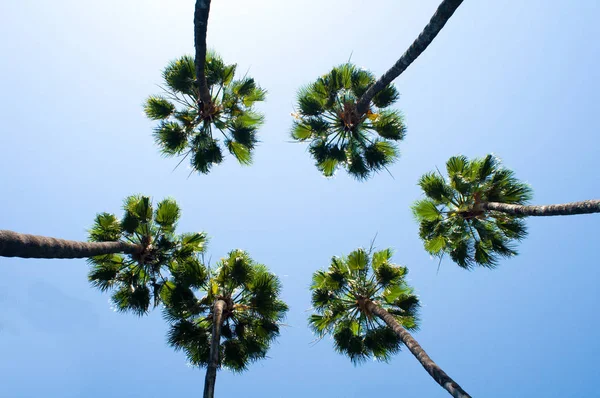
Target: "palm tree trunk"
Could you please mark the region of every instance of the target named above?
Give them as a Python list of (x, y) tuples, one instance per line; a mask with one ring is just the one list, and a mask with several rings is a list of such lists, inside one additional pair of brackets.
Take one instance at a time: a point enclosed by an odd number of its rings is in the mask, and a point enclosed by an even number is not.
[(41, 236), (17, 233), (12, 231), (4, 230), (0, 230), (0, 257), (40, 258), (51, 259), (84, 258), (107, 254), (122, 253), (130, 254), (142, 251), (142, 246), (124, 242), (85, 242), (73, 241)]
[(371, 101), (376, 94), (382, 90), (402, 73), (411, 63), (415, 61), (434, 39), (463, 1), (464, 0), (444, 0), (440, 5), (430, 21), (418, 37), (396, 63), (386, 72), (381, 76), (379, 80), (366, 91), (357, 102), (357, 110), (360, 115), (365, 114), (368, 110)]
[(548, 216), (571, 215), (598, 213), (600, 212), (600, 200), (585, 200), (587, 201), (573, 202), (564, 204), (546, 205), (521, 205), (492, 202), (482, 203), (481, 205), (484, 210), (493, 210), (513, 215), (534, 216)]
[(205, 64), (207, 48), (206, 42), (208, 18), (210, 9), (211, 0), (196, 0), (195, 6), (194, 21), (195, 60), (195, 67), (197, 83), (199, 91), (199, 100), (203, 103), (206, 108), (212, 101), (205, 74)]
[(433, 361), (406, 329), (401, 326), (394, 317), (383, 308), (369, 300), (367, 300), (365, 304), (367, 310), (376, 315), (381, 319), (398, 335), (414, 356), (418, 359), (421, 364), (440, 386), (449, 392), (454, 398), (470, 398), (470, 396)]
[(204, 388), (204, 398), (213, 398), (215, 386), (217, 370), (219, 366), (220, 335), (223, 322), (223, 312), (226, 308), (226, 303), (222, 300), (217, 300), (214, 305), (213, 314), (212, 340), (211, 342), (209, 363), (207, 369)]

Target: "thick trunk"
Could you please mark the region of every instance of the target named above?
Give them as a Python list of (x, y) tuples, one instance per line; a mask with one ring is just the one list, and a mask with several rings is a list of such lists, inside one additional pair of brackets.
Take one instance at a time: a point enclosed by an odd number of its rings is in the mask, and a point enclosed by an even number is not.
[(595, 213), (600, 213), (600, 200), (585, 200), (587, 201), (573, 202), (564, 204), (546, 205), (522, 205), (508, 204), (493, 202), (482, 203), (481, 206), (483, 210), (492, 210), (514, 215), (533, 216), (548, 216), (573, 215)]
[(208, 18), (210, 9), (211, 0), (196, 0), (194, 18), (195, 61), (195, 66), (197, 83), (199, 91), (199, 99), (203, 104), (204, 107), (210, 106), (212, 100), (209, 90), (205, 74), (205, 64), (207, 48), (206, 42)]
[(400, 337), (402, 341), (411, 352), (419, 361), (428, 373), (433, 377), (436, 382), (451, 394), (454, 398), (470, 398), (470, 396), (435, 363), (427, 354), (409, 332), (400, 325), (395, 318), (384, 309), (370, 301), (366, 301), (365, 305), (367, 309), (381, 319)]
[(401, 74), (411, 63), (415, 61), (434, 39), (443, 27), (463, 1), (464, 0), (444, 0), (440, 5), (430, 21), (418, 37), (409, 48), (391, 68), (381, 76), (379, 80), (368, 89), (361, 97), (357, 103), (357, 110), (360, 114), (364, 114), (368, 111), (370, 103), (374, 96), (383, 89)]
[(80, 258), (86, 258), (101, 255), (119, 253), (131, 254), (142, 250), (141, 246), (124, 242), (83, 242), (66, 240), (48, 237), (17, 233), (12, 231), (4, 230), (0, 230), (0, 257), (40, 258), (53, 259)]
[(213, 314), (212, 340), (211, 342), (209, 363), (207, 367), (204, 389), (204, 398), (214, 398), (214, 392), (217, 372), (219, 365), (220, 333), (223, 321), (223, 312), (226, 308), (226, 303), (222, 300), (217, 300), (214, 305)]

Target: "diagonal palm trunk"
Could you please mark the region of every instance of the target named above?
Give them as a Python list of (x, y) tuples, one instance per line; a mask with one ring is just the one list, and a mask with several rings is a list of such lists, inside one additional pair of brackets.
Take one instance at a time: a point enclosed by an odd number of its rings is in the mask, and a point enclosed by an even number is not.
[(383, 308), (369, 300), (367, 300), (365, 304), (366, 309), (377, 316), (387, 324), (401, 339), (411, 352), (419, 361), (425, 369), (439, 385), (450, 393), (454, 398), (470, 398), (470, 396), (433, 361), (406, 329), (401, 326), (394, 317)]
[(40, 258), (53, 259), (80, 258), (86, 258), (100, 255), (122, 253), (130, 254), (142, 251), (142, 246), (124, 242), (82, 242), (18, 233), (6, 230), (0, 230), (0, 257)]
[(196, 76), (199, 92), (199, 102), (201, 101), (205, 107), (210, 106), (212, 99), (209, 91), (205, 73), (205, 64), (207, 48), (206, 42), (208, 18), (210, 9), (211, 0), (196, 0), (194, 18), (194, 31), (195, 53), (195, 68)]
[(374, 96), (383, 89), (401, 74), (411, 63), (415, 61), (434, 39), (464, 0), (444, 0), (440, 5), (431, 19), (424, 29), (418, 37), (396, 63), (375, 82), (360, 98), (357, 103), (357, 110), (360, 115), (364, 114), (368, 111), (370, 103)]
[(546, 205), (523, 205), (509, 204), (493, 202), (481, 203), (482, 210), (493, 210), (513, 215), (534, 216), (547, 216), (572, 215), (596, 213), (600, 213), (600, 200), (585, 200), (587, 201), (573, 202), (564, 204)]
[(220, 342), (221, 328), (224, 320), (223, 317), (223, 312), (226, 308), (226, 303), (222, 300), (217, 300), (214, 305), (213, 314), (213, 318), (212, 339), (210, 349), (210, 356), (205, 379), (204, 392), (203, 398), (213, 398), (216, 380), (216, 376), (219, 365), (219, 356)]

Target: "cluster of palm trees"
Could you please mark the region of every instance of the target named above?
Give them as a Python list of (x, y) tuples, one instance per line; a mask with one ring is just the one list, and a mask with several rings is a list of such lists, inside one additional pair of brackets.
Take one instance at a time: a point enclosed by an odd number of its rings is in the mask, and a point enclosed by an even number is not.
[[(110, 213), (97, 214), (86, 243), (0, 230), (0, 256), (28, 258), (87, 258), (90, 265), (89, 282), (101, 291), (110, 293), (115, 309), (141, 316), (159, 306), (169, 325), (167, 340), (174, 349), (183, 351), (191, 364), (206, 368), (204, 397), (214, 397), (217, 370), (223, 367), (236, 371), (246, 370), (252, 362), (265, 358), (270, 346), (277, 337), (288, 307), (281, 299), (281, 281), (243, 250), (232, 250), (212, 268), (203, 260), (208, 241), (205, 232), (176, 234), (176, 227), (182, 211), (175, 200), (168, 198), (153, 204), (151, 197), (138, 195), (125, 198), (121, 219)], [(294, 140), (308, 143), (308, 150), (321, 173), (329, 178), (341, 167), (357, 180), (365, 180), (398, 160), (398, 145), (407, 131), (401, 113), (392, 107), (400, 95), (391, 83), (426, 49), (463, 1), (444, 0), (421, 34), (395, 64), (377, 80), (373, 74), (350, 63), (341, 64), (299, 90), (291, 135)], [(482, 158), (452, 157), (446, 163), (446, 176), (438, 170), (423, 174), (418, 183), (425, 196), (412, 206), (426, 251), (442, 260), (446, 253), (460, 268), (495, 267), (501, 259), (517, 255), (515, 244), (527, 235), (524, 217), (600, 213), (600, 200), (543, 206), (528, 205), (533, 193), (529, 186), (521, 182), (491, 154)], [(194, 20), (195, 56), (184, 56), (168, 64), (163, 73), (163, 93), (147, 98), (144, 110), (149, 119), (159, 121), (153, 136), (163, 155), (188, 158), (193, 171), (205, 174), (222, 161), (226, 150), (243, 165), (250, 164), (264, 117), (252, 107), (265, 99), (266, 93), (250, 76), (236, 77), (236, 64), (226, 64), (218, 54), (207, 50), (206, 37), (211, 0), (196, 0)], [(392, 263), (392, 249), (378, 250), (356, 249), (346, 256), (332, 258), (327, 269), (314, 272), (311, 288), (313, 312), (308, 323), (318, 338), (331, 334), (335, 350), (349, 357), (356, 365), (370, 358), (386, 361), (404, 345), (438, 384), (456, 398), (470, 396), (436, 364), (409, 333), (419, 328), (419, 299), (406, 281), (407, 268)]]

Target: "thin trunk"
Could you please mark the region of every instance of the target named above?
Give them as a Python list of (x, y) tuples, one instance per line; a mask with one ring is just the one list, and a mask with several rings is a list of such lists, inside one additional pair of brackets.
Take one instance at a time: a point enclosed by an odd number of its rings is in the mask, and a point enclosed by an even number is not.
[(585, 200), (587, 201), (573, 202), (564, 204), (546, 205), (521, 205), (492, 202), (482, 203), (481, 206), (484, 210), (492, 210), (514, 215), (533, 216), (549, 216), (572, 215), (596, 213), (600, 213), (600, 200)]
[(365, 304), (366, 308), (381, 319), (400, 337), (402, 341), (411, 352), (419, 361), (425, 369), (439, 385), (450, 393), (454, 398), (470, 398), (470, 396), (433, 361), (406, 329), (401, 326), (393, 316), (384, 309), (371, 301), (367, 300)]
[(411, 63), (415, 61), (434, 39), (463, 1), (464, 0), (444, 0), (440, 5), (430, 21), (418, 37), (396, 63), (386, 72), (381, 76), (379, 80), (366, 91), (357, 102), (357, 110), (360, 115), (364, 114), (368, 111), (370, 103), (374, 96), (382, 90), (402, 73)]
[(142, 246), (124, 242), (82, 242), (18, 233), (6, 230), (0, 230), (0, 257), (40, 258), (51, 259), (86, 258), (100, 255), (120, 253), (131, 254), (142, 250)]
[(205, 74), (205, 64), (207, 48), (206, 42), (208, 18), (210, 9), (211, 0), (196, 0), (195, 6), (194, 21), (195, 60), (195, 67), (197, 83), (199, 91), (199, 101), (201, 101), (205, 107), (209, 106), (212, 101)]
[(204, 389), (204, 398), (214, 398), (214, 392), (217, 372), (219, 365), (220, 333), (223, 321), (223, 312), (226, 308), (226, 302), (222, 300), (217, 300), (214, 305), (213, 314), (212, 340), (211, 342), (209, 363), (207, 367)]

